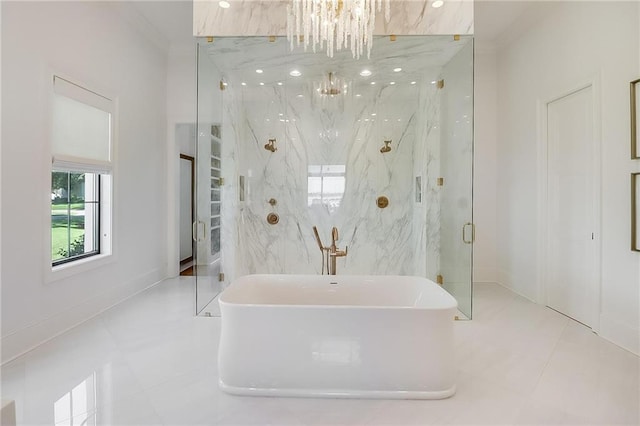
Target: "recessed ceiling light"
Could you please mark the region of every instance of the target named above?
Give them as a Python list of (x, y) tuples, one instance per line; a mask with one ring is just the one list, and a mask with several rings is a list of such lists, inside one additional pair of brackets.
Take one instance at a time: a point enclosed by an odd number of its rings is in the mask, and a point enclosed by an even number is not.
[(363, 95), (359, 94), (354, 95), (357, 97), (361, 97)]
[(281, 86), (284, 84), (281, 82), (276, 83), (280, 86)]
[(264, 86), (264, 82), (260, 82), (259, 85)]
[(398, 67), (393, 69), (394, 72), (398, 72), (402, 71), (402, 68)]
[(226, 1), (222, 0), (220, 2), (219, 0), (219, 5), (221, 8), (225, 8), (225, 9), (230, 7), (230, 3)]
[(416, 81), (413, 81), (409, 84), (414, 85), (416, 84)]
[(376, 113), (372, 113), (371, 116), (375, 116), (378, 114)]
[(256, 69), (256, 71), (255, 69), (256, 73), (261, 74), (263, 73), (263, 70), (261, 69)]
[(302, 98), (305, 96), (301, 94), (298, 94), (297, 96), (298, 98)]
[(442, 0), (436, 0), (432, 3), (432, 7), (435, 8), (440, 8), (442, 5), (443, 7), (444, 1)]
[(372, 73), (371, 71), (367, 69), (363, 69), (360, 73), (361, 76), (366, 77), (370, 76)]
[(431, 84), (435, 84), (438, 82), (434, 80), (435, 81), (431, 81)]
[(242, 87), (243, 86), (246, 86), (248, 84), (245, 82), (241, 82)]
[(374, 85), (377, 83), (374, 81), (373, 81), (369, 84)]
[(291, 71), (290, 72), (289, 74), (294, 77), (297, 77), (301, 76), (302, 73), (299, 70), (295, 69)]
[(394, 82), (396, 81), (392, 81), (388, 84), (393, 85), (397, 84)]

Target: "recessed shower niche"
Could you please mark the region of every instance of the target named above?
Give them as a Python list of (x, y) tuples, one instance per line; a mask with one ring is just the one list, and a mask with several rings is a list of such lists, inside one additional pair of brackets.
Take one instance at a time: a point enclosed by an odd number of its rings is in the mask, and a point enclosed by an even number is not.
[[(198, 148), (206, 158), (207, 130), (212, 123), (220, 124), (221, 154), (221, 267), (227, 284), (239, 276), (255, 273), (321, 274), (323, 262), (312, 228), (316, 225), (321, 239), (330, 240), (332, 227), (339, 229), (339, 247), (348, 247), (348, 255), (337, 260), (339, 274), (418, 275), (440, 282), (458, 301), (460, 311), (471, 318), (471, 285), (473, 233), (472, 204), (473, 122), (473, 41), (471, 37), (435, 36), (398, 36), (394, 39), (376, 36), (370, 58), (353, 59), (350, 50), (335, 52), (334, 57), (297, 48), (291, 52), (287, 38), (251, 37), (216, 37), (214, 42), (200, 41), (198, 48)], [(386, 208), (378, 208), (377, 199), (383, 195), (390, 200)], [(280, 220), (272, 225), (264, 219), (273, 212)], [(202, 292), (207, 277), (199, 277), (198, 293)], [(271, 198), (279, 200), (273, 207), (268, 202)], [(273, 140), (274, 149), (264, 149)]]

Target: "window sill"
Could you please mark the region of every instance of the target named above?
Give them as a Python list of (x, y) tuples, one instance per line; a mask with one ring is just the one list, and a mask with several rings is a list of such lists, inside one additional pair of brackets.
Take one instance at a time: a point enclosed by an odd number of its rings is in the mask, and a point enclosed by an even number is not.
[(57, 281), (82, 273), (101, 267), (114, 262), (116, 258), (110, 253), (106, 254), (101, 254), (52, 267), (49, 265), (45, 280), (48, 283)]

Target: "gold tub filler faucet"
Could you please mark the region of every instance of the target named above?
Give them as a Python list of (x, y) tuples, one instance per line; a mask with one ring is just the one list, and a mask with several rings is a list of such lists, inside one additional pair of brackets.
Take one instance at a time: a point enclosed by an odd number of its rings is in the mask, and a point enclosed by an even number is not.
[(324, 247), (322, 243), (316, 226), (313, 226), (313, 229), (315, 237), (322, 254), (322, 274), (325, 275), (325, 268), (328, 275), (336, 275), (337, 271), (336, 264), (336, 257), (346, 257), (348, 253), (348, 249), (346, 246), (344, 251), (337, 249), (336, 242), (339, 238), (338, 229), (335, 227), (332, 228), (331, 235), (332, 243), (330, 247)]

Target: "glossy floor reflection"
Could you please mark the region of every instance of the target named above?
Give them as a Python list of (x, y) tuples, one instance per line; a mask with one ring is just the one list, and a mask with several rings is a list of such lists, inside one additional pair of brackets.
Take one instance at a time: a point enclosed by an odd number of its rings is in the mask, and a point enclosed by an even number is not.
[(459, 368), (457, 394), (450, 399), (438, 401), (349, 400), (237, 397), (218, 391), (216, 361), (220, 318), (194, 317), (193, 287), (191, 277), (180, 277), (162, 283), (2, 367), (2, 399), (16, 399), (17, 420), (20, 425), (106, 424), (115, 425), (214, 425), (218, 424), (255, 425), (350, 425), (511, 424), (640, 424), (639, 358), (596, 336), (583, 326), (553, 311), (532, 303), (497, 285), (481, 284), (475, 286), (474, 321), (456, 321), (457, 360)]

